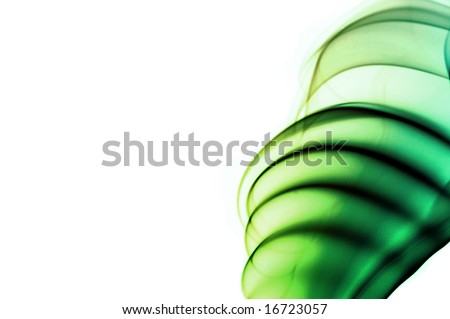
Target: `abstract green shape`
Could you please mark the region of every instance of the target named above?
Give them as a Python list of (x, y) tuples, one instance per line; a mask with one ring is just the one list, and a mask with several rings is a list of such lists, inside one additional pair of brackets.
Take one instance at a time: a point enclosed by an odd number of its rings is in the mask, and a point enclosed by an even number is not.
[[(450, 32), (450, 6), (434, 1), (398, 1), (390, 2), (366, 12), (331, 36), (314, 55), (314, 68), (306, 94), (295, 121), (273, 139), (276, 145), (288, 141), (292, 143), (282, 154), (271, 144), (266, 145), (258, 154), (243, 176), (238, 197), (240, 217), (246, 228), (245, 241), (249, 258), (243, 273), (242, 284), (244, 295), (249, 298), (386, 298), (428, 259), (450, 241)], [(331, 155), (340, 155), (345, 160), (344, 164)], [(264, 163), (267, 155), (273, 162)]]

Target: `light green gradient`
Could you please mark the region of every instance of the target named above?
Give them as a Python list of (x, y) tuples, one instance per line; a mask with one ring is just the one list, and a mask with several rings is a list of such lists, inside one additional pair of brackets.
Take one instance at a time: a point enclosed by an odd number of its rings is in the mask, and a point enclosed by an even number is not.
[[(269, 153), (272, 165), (256, 159), (244, 174), (240, 187), (238, 202), (241, 219), (246, 228), (245, 241), (249, 259), (243, 272), (242, 285), (245, 296), (249, 298), (385, 298), (407, 279), (432, 255), (450, 241), (450, 87), (449, 76), (450, 54), (450, 1), (393, 1), (366, 12), (339, 30), (322, 45), (313, 58), (316, 65), (295, 122), (273, 139), (278, 143), (289, 140), (294, 144), (281, 156), (276, 148), (267, 146), (259, 152), (259, 159)], [(334, 161), (328, 166), (325, 161), (336, 141), (346, 141), (340, 153), (348, 165)], [(324, 159), (321, 165), (305, 165), (304, 158), (305, 144), (311, 141), (324, 146), (309, 153), (309, 160)], [(332, 132), (333, 142), (326, 138), (326, 132)]]

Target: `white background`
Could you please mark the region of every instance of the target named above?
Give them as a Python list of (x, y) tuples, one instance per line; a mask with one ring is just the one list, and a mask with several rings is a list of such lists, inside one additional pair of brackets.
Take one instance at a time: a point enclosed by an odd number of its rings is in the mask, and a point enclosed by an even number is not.
[[(1, 135), (0, 180), (0, 318), (121, 318), (121, 306), (168, 304), (234, 303), (248, 305), (256, 302), (243, 300), (239, 279), (246, 260), (242, 230), (235, 207), (237, 186), (243, 170), (241, 166), (199, 167), (102, 167), (102, 144), (109, 140), (123, 140), (123, 131), (130, 131), (133, 139), (158, 141), (170, 139), (177, 131), (184, 137), (192, 131), (202, 141), (261, 140), (266, 132), (278, 132), (291, 120), (303, 84), (299, 80), (301, 63), (340, 22), (362, 0), (266, 1), (105, 1), (3, 1), (0, 5), (0, 131)], [(449, 282), (450, 250), (447, 246), (387, 301), (333, 301), (328, 309), (330, 317), (375, 317), (393, 311), (394, 315), (435, 313), (432, 318), (445, 318)]]

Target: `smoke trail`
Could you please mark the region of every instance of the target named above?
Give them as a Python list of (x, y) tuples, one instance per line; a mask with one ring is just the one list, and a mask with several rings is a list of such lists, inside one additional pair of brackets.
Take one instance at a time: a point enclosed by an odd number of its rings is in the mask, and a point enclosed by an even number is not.
[[(274, 163), (268, 164), (257, 160), (245, 173), (240, 186), (238, 202), (241, 218), (246, 227), (245, 242), (249, 258), (242, 276), (243, 293), (249, 298), (386, 298), (431, 256), (450, 241), (450, 37), (450, 6), (433, 1), (404, 1), (398, 0), (368, 12), (339, 30), (324, 43), (315, 55), (315, 66), (304, 102), (294, 123), (273, 139), (278, 143), (289, 140), (293, 143), (282, 156), (267, 146), (260, 151), (259, 157), (269, 154)], [(335, 151), (326, 136), (327, 131), (333, 132), (333, 141), (346, 140), (340, 151), (347, 165), (338, 162), (326, 163), (327, 156)], [(322, 146), (306, 153), (307, 141), (315, 141)], [(306, 165), (304, 160), (307, 155), (313, 160), (323, 160), (321, 165)]]

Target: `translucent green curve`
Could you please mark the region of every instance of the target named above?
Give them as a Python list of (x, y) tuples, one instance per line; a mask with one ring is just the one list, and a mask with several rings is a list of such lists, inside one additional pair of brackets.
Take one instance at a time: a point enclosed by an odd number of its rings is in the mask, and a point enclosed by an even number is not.
[[(273, 139), (276, 146), (287, 140), (293, 143), (282, 153), (270, 143), (262, 149), (244, 174), (239, 191), (238, 202), (241, 220), (245, 226), (245, 242), (249, 258), (243, 273), (242, 284), (244, 295), (249, 298), (386, 298), (430, 257), (450, 241), (450, 14), (450, 2), (398, 0), (373, 8), (339, 30), (325, 42), (313, 57), (314, 69), (298, 116), (292, 124)], [(332, 155), (337, 152), (345, 161), (345, 165)], [(271, 162), (262, 161), (269, 154)], [(322, 160), (320, 165), (310, 163)]]

